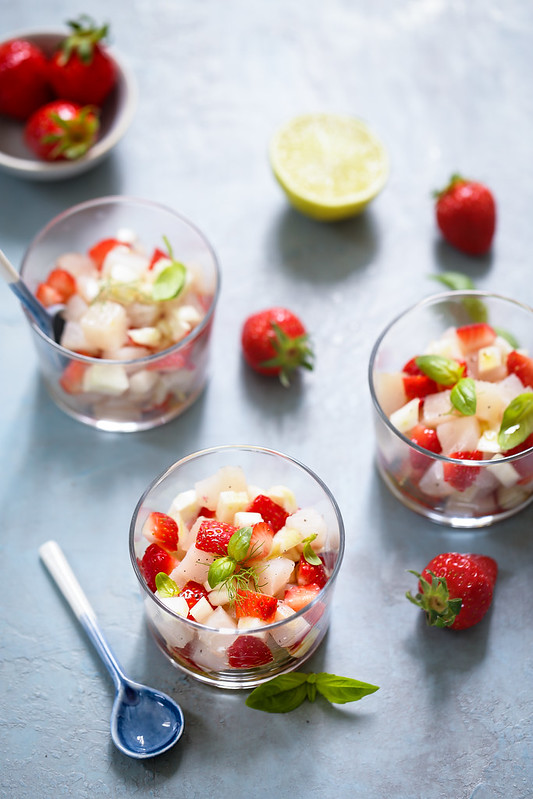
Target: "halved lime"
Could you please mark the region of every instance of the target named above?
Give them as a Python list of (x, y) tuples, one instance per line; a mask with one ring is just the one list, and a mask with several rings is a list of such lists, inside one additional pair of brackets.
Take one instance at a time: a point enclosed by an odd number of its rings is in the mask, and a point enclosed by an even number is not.
[(274, 174), (293, 206), (306, 215), (321, 221), (333, 221), (343, 219), (360, 213), (383, 188), (387, 180), (389, 172), (388, 158), (385, 148), (376, 136), (362, 120), (347, 116), (325, 113), (314, 113), (295, 117), (280, 128), (271, 139), (269, 153), (270, 161)]

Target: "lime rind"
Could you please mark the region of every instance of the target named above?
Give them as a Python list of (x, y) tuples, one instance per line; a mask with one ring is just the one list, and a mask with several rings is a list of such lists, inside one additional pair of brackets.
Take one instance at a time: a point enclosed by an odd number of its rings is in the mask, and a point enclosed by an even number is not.
[(305, 214), (321, 221), (333, 221), (359, 214), (380, 193), (387, 181), (389, 173), (388, 155), (382, 143), (362, 120), (352, 117), (324, 113), (303, 115), (293, 118), (276, 132), (270, 143), (269, 156), (274, 175), (293, 206)]

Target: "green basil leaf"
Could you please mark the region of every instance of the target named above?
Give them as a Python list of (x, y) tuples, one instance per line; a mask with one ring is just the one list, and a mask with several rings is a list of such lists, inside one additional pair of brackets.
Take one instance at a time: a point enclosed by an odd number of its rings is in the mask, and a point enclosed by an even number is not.
[(496, 333), (496, 334), (508, 342), (515, 350), (520, 348), (520, 344), (513, 334), (504, 329), (496, 327), (492, 327)]
[(155, 583), (158, 593), (165, 597), (177, 596), (179, 593), (179, 589), (175, 581), (163, 572), (159, 572), (155, 578)]
[(340, 704), (356, 701), (367, 695), (379, 690), (378, 686), (366, 683), (353, 679), (326, 673), (318, 673), (316, 676), (316, 683), (318, 692), (330, 702)]
[(464, 370), (464, 366), (454, 359), (439, 355), (422, 355), (415, 358), (416, 364), (424, 374), (440, 385), (450, 386), (458, 382), (461, 378)]
[(304, 539), (302, 543), (304, 544), (303, 553), (305, 560), (310, 564), (316, 566), (321, 565), (322, 561), (312, 548), (311, 542), (317, 538), (317, 534), (314, 534)]
[(279, 675), (271, 680), (255, 688), (246, 699), (246, 705), (251, 708), (272, 713), (284, 713), (292, 711), (303, 703), (307, 696), (307, 685), (308, 675), (304, 673), (293, 672), (285, 674)]
[(452, 389), (450, 397), (452, 404), (459, 412), (465, 416), (470, 416), (476, 414), (477, 401), (475, 383), (472, 378), (461, 378)]
[(234, 558), (227, 556), (216, 559), (210, 566), (208, 572), (208, 581), (211, 588), (215, 588), (219, 584), (227, 580), (234, 573), (236, 566), (236, 562)]
[(473, 296), (468, 296), (463, 298), (462, 303), (466, 309), (472, 321), (476, 323), (487, 322), (488, 320), (488, 312), (486, 306), (479, 297)]
[(244, 560), (248, 554), (252, 533), (253, 532), (252, 527), (247, 527), (239, 528), (229, 539), (227, 551), (229, 556), (233, 558), (236, 561)]
[(152, 286), (152, 296), (155, 301), (163, 301), (172, 299), (178, 296), (185, 284), (187, 270), (183, 264), (174, 260), (169, 266), (165, 268), (159, 273)]
[(462, 273), (452, 271), (448, 271), (440, 274), (429, 276), (434, 280), (440, 282), (452, 290), (458, 290), (456, 291), (476, 289), (472, 280), (466, 275)]
[(524, 442), (533, 431), (533, 392), (525, 392), (514, 398), (507, 407), (504, 412), (500, 429), (498, 436), (498, 442), (501, 448), (504, 452), (517, 446)]
[[(468, 276), (458, 272), (449, 271), (438, 275), (432, 275), (431, 278), (443, 284), (452, 290), (460, 291), (476, 289), (474, 283)], [(462, 304), (467, 310), (473, 322), (486, 322), (488, 319), (488, 312), (486, 306), (479, 297), (472, 296), (463, 298)]]

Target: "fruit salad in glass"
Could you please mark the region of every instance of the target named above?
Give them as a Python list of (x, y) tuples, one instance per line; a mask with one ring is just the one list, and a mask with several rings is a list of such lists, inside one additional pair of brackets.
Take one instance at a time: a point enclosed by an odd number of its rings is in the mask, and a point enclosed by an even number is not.
[[(132, 526), (132, 560), (143, 594), (148, 623), (158, 645), (174, 664), (202, 680), (231, 687), (254, 684), (301, 664), (316, 648), (326, 631), (329, 619), (329, 600), (342, 553), (342, 525), (329, 495), (307, 469), (279, 454), (255, 448), (221, 448), (197, 454), (175, 465), (147, 494), (137, 509)], [(255, 461), (264, 459), (298, 471), (298, 482), (305, 482), (328, 512), (324, 514), (313, 504), (302, 504), (288, 483), (250, 483), (240, 460), (251, 472)], [(164, 506), (159, 500), (163, 488), (168, 495), (168, 484), (180, 482), (180, 472), (189, 472), (198, 459), (220, 462), (220, 449), (230, 462), (179, 491)]]
[[(119, 198), (106, 198), (76, 207), (52, 222), (29, 248), (22, 271), (40, 301), (52, 311), (61, 306), (64, 325), (56, 341), (52, 341), (33, 326), (43, 374), (49, 392), (60, 407), (79, 420), (109, 430), (140, 430), (168, 421), (191, 404), (205, 385), (209, 335), (218, 287), (218, 270), (214, 255), (199, 232), (173, 212), (150, 203)], [(131, 225), (113, 225), (115, 218), (117, 223), (131, 219)], [(98, 236), (90, 237), (93, 227)]]
[[(376, 412), (377, 458), (379, 471), (392, 492), (412, 509), (436, 521), (458, 527), (480, 527), (514, 514), (533, 499), (533, 361), (529, 349), (533, 336), (533, 312), (528, 307), (502, 297), (467, 291), (464, 296), (454, 292), (429, 299), (399, 317), (386, 330), (375, 346), (371, 362), (370, 381)], [(468, 321), (473, 314), (489, 321)], [(434, 334), (424, 340), (424, 330)]]

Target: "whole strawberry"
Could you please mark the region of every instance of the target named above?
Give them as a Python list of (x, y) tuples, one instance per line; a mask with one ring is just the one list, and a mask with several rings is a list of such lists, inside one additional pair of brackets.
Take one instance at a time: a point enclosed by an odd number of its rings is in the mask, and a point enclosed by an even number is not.
[(4, 43), (0, 47), (0, 114), (19, 120), (24, 121), (40, 106), (45, 104), (51, 97), (48, 82), (47, 72), (48, 66), (46, 57), (40, 48), (28, 41), (20, 39), (14, 39)]
[(256, 313), (247, 318), (243, 326), (241, 339), (243, 354), (246, 361), (256, 372), (265, 375), (277, 375), (284, 386), (288, 386), (290, 376), (294, 370), (300, 367), (312, 369), (313, 354), (305, 327), (297, 316), (289, 310), (281, 307), (274, 307)]
[(437, 224), (444, 237), (452, 246), (469, 255), (481, 255), (487, 252), (491, 247), (496, 225), (496, 207), (494, 198), (490, 190), (483, 184), (465, 179), (456, 173), (451, 179), (446, 188), (436, 194), (436, 210)]
[(84, 105), (101, 105), (114, 87), (117, 77), (116, 65), (101, 43), (108, 33), (108, 25), (97, 28), (90, 18), (84, 15), (77, 20), (68, 23), (73, 33), (63, 41), (52, 57), (49, 69), (49, 80), (54, 90), (59, 97)]
[(440, 554), (431, 560), (421, 574), (411, 571), (419, 580), (418, 592), (414, 598), (409, 591), (405, 597), (425, 611), (428, 625), (438, 627), (449, 627), (456, 630), (468, 628), (478, 623), (485, 615), (491, 603), (498, 570), (497, 564), (491, 557), (474, 554), (462, 554), (453, 552)]
[(62, 100), (57, 100), (43, 106), (33, 113), (25, 125), (24, 138), (27, 145), (40, 159), (51, 161), (62, 160), (76, 160), (86, 153), (95, 142), (99, 127), (99, 122), (95, 109), (90, 106), (83, 107), (75, 103)]

